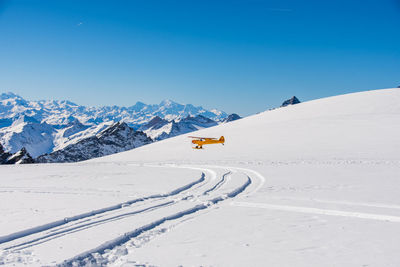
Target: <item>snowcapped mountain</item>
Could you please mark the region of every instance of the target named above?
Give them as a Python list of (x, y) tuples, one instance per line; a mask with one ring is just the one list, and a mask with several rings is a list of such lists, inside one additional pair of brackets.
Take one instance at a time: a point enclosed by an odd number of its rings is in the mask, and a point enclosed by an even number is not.
[(58, 150), (49, 154), (43, 155), (37, 158), (36, 162), (42, 163), (51, 162), (74, 162), (107, 155), (135, 148), (151, 143), (153, 141), (147, 135), (140, 131), (136, 131), (128, 126), (126, 123), (117, 122), (99, 133), (95, 135), (81, 140), (76, 143), (68, 145), (64, 149)]
[(216, 121), (220, 121), (228, 116), (225, 112), (214, 109), (210, 111), (200, 107), (196, 107), (190, 104), (184, 105), (168, 100), (163, 100), (160, 104), (148, 105), (138, 101), (134, 106), (126, 107), (113, 106), (95, 107), (88, 107), (78, 105), (69, 101), (50, 100), (28, 101), (17, 95), (12, 93), (4, 93), (0, 95), (0, 126), (10, 126), (13, 120), (23, 115), (31, 117), (41, 123), (45, 122), (48, 124), (60, 127), (67, 125), (72, 121), (76, 119), (85, 125), (93, 125), (111, 121), (119, 121), (127, 123), (131, 127), (135, 129), (148, 122), (154, 117), (158, 116), (164, 119), (173, 120), (184, 118), (188, 116), (192, 116), (201, 115)]
[[(79, 143), (80, 151), (87, 151), (82, 148), (83, 144), (89, 145), (97, 135), (108, 129), (112, 130), (117, 122), (123, 122), (124, 126), (136, 129), (146, 130), (146, 134), (155, 140), (159, 140), (185, 133), (212, 126), (224, 121), (228, 116), (225, 112), (214, 109), (210, 111), (200, 107), (196, 107), (190, 104), (184, 105), (168, 100), (164, 100), (160, 104), (150, 105), (139, 102), (129, 107), (108, 106), (102, 107), (90, 107), (80, 106), (69, 101), (50, 100), (28, 101), (13, 93), (2, 93), (0, 97), (0, 143), (3, 144), (5, 150), (11, 153), (15, 153), (23, 147), (35, 158), (45, 154), (53, 155), (40, 158), (58, 162), (62, 157), (67, 161), (77, 161), (74, 159), (84, 159), (88, 157), (75, 155), (73, 160), (71, 151), (78, 146), (71, 146)], [(111, 152), (101, 151), (98, 155), (107, 155)], [(123, 150), (114, 148), (109, 151), (119, 152)], [(133, 144), (128, 144), (125, 149), (133, 148)], [(64, 152), (70, 156), (61, 156)], [(138, 142), (144, 141), (140, 137)], [(57, 150), (62, 152), (54, 154)], [(68, 147), (67, 151), (61, 151)], [(89, 155), (94, 155), (93, 151)]]
[(157, 116), (153, 118), (150, 122), (142, 126), (142, 127), (138, 129), (143, 131), (150, 137), (154, 140), (162, 140), (167, 138), (194, 131), (218, 125), (216, 121), (212, 120), (201, 115), (194, 116), (196, 117), (187, 116), (187, 117), (177, 121), (173, 120), (169, 121), (161, 118)]
[(22, 116), (18, 118), (8, 127), (4, 127), (0, 129), (0, 141), (3, 145), (6, 150), (12, 153), (15, 153), (23, 147), (24, 147), (35, 157), (40, 155), (46, 153), (54, 148), (53, 140), (53, 136), (56, 132), (55, 128), (45, 122), (41, 123), (32, 117), (22, 115)]

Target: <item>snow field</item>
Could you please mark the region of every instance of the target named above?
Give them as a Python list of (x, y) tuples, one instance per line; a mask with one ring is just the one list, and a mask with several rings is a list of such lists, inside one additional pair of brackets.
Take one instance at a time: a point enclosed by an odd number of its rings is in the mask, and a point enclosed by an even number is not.
[[(231, 170), (223, 173), (208, 169), (203, 169), (208, 175), (204, 175), (199, 179), (185, 186), (180, 187), (165, 194), (154, 195), (142, 198), (142, 201), (132, 201), (131, 205), (118, 205), (122, 208), (117, 209), (113, 206), (105, 208), (102, 211), (76, 215), (66, 219), (64, 223), (56, 222), (7, 235), (0, 238), (4, 252), (2, 258), (10, 263), (14, 260), (14, 256), (18, 254), (18, 260), (27, 263), (31, 261), (32, 257), (41, 259), (46, 258), (46, 262), (40, 260), (40, 264), (51, 264), (60, 263), (68, 254), (71, 258), (62, 264), (69, 265), (78, 262), (93, 261), (93, 253), (102, 253), (147, 231), (155, 228), (166, 221), (172, 221), (208, 208), (228, 198), (232, 198), (243, 192), (251, 183), (250, 177), (235, 171), (235, 179), (231, 178)], [(34, 246), (35, 255), (22, 260), (19, 251), (28, 250)], [(132, 225), (143, 225), (133, 231), (128, 231)], [(197, 167), (185, 166), (180, 168), (200, 169)], [(86, 247), (90, 250), (79, 254)], [(94, 245), (104, 241), (103, 245), (97, 246)], [(65, 247), (66, 243), (72, 246)], [(49, 250), (53, 252), (48, 256)], [(217, 179), (217, 173), (221, 177)], [(114, 236), (121, 236), (113, 239)]]
[[(10, 265), (80, 265), (85, 264), (119, 266), (380, 266), (400, 266), (400, 259), (398, 255), (400, 228), (400, 175), (400, 89), (386, 89), (332, 97), (265, 112), (237, 121), (198, 131), (192, 135), (210, 137), (226, 136), (226, 146), (208, 146), (203, 150), (193, 150), (186, 135), (180, 136), (121, 153), (76, 164), (3, 167), (8, 178), (2, 178), (3, 190), (0, 195), (9, 205), (1, 210), (5, 217), (1, 222), (2, 236), (14, 234), (22, 230), (93, 210), (103, 208), (104, 212), (76, 220), (0, 244), (0, 262)], [(24, 196), (26, 188), (39, 196), (39, 200)], [(58, 201), (55, 192), (80, 192), (84, 194), (69, 195), (63, 193)], [(31, 208), (42, 208), (42, 214), (34, 217)], [(138, 198), (144, 199), (130, 204), (125, 202)], [(122, 208), (108, 209), (118, 203)], [(21, 197), (21, 201), (15, 201), (14, 197)], [(155, 199), (147, 196), (159, 195)]]

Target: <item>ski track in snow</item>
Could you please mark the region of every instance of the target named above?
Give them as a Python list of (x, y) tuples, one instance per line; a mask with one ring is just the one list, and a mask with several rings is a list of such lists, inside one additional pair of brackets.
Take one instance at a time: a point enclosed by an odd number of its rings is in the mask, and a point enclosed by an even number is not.
[(206, 190), (203, 194), (204, 195), (206, 195), (210, 193), (210, 192), (215, 190), (219, 188), (225, 183), (227, 179), (226, 177), (232, 173), (230, 172), (228, 172), (224, 174), (223, 175), (221, 179), (215, 186), (210, 189)]
[[(134, 216), (143, 216), (154, 211), (165, 209), (181, 203), (194, 203), (189, 207), (185, 207), (145, 223), (138, 227), (71, 258), (58, 263), (62, 266), (71, 266), (87, 264), (108, 264), (116, 261), (120, 249), (126, 249), (133, 241), (151, 238), (168, 231), (164, 228), (160, 229), (161, 225), (172, 222), (174, 227), (190, 219), (194, 219), (205, 211), (223, 202), (228, 199), (233, 199), (234, 201), (229, 202), (231, 206), (250, 208), (259, 208), (271, 210), (335, 216), (391, 222), (400, 222), (400, 216), (336, 210), (308, 207), (237, 201), (234, 200), (239, 194), (246, 196), (252, 195), (262, 187), (266, 180), (261, 174), (254, 170), (238, 167), (203, 165), (197, 166), (187, 165), (164, 164), (166, 165), (142, 165), (146, 167), (175, 168), (195, 169), (202, 172), (201, 178), (167, 193), (148, 196), (121, 203), (116, 205), (77, 215), (58, 221), (0, 237), (0, 243), (6, 253), (0, 254), (0, 259), (7, 257), (7, 254), (20, 253), (19, 260), (26, 249), (46, 243), (58, 238), (62, 238), (71, 234), (122, 220)], [(341, 201), (335, 201), (311, 199), (316, 202), (348, 205), (398, 209), (399, 206), (374, 203), (357, 203)], [(234, 176), (240, 173), (246, 178), (242, 181)], [(216, 169), (222, 174), (218, 177)], [(135, 210), (127, 211), (124, 207)], [(28, 253), (28, 259), (24, 262), (28, 262), (30, 254)]]
[(305, 201), (320, 202), (318, 203), (336, 204), (350, 206), (351, 206), (371, 207), (375, 208), (396, 209), (400, 209), (400, 205), (387, 204), (379, 203), (359, 202), (344, 201), (336, 200), (330, 200), (322, 199), (310, 198), (290, 197), (286, 196), (284, 197), (269, 197), (272, 199), (284, 200)]
[(103, 254), (106, 250), (110, 250), (129, 241), (134, 238), (144, 233), (153, 229), (167, 221), (172, 221), (208, 208), (213, 205), (218, 203), (228, 198), (233, 198), (245, 190), (251, 183), (251, 179), (248, 177), (247, 181), (239, 187), (225, 195), (213, 198), (209, 200), (205, 203), (197, 205), (193, 207), (170, 215), (157, 220), (138, 228), (134, 230), (107, 242), (93, 249), (76, 256), (73, 258), (65, 261), (60, 265), (65, 266), (71, 266), (85, 264), (93, 262), (95, 259), (92, 254)]
[[(297, 206), (237, 201), (234, 200), (239, 194), (246, 196), (252, 195), (262, 187), (267, 179), (254, 170), (238, 167), (203, 165), (198, 166), (186, 165), (164, 164), (166, 165), (142, 165), (146, 167), (175, 168), (195, 169), (202, 172), (201, 178), (168, 193), (153, 195), (129, 201), (94, 211), (77, 215), (58, 221), (0, 237), (0, 243), (6, 253), (0, 254), (0, 259), (7, 257), (7, 254), (19, 253), (23, 256), (26, 249), (50, 242), (55, 239), (64, 237), (77, 232), (120, 221), (133, 216), (143, 216), (157, 210), (167, 209), (180, 203), (190, 203), (191, 207), (185, 207), (155, 219), (138, 227), (71, 258), (59, 263), (62, 266), (71, 266), (87, 264), (108, 264), (116, 261), (120, 249), (126, 249), (133, 241), (152, 238), (167, 231), (164, 227), (160, 230), (161, 225), (172, 222), (174, 227), (189, 219), (194, 219), (205, 211), (223, 202), (228, 199), (233, 199), (234, 201), (229, 202), (231, 206), (250, 208), (259, 208), (280, 211), (336, 216), (392, 222), (400, 222), (400, 216), (335, 210)], [(312, 201), (324, 203), (333, 203), (345, 205), (377, 207), (398, 209), (399, 206), (374, 203), (357, 203), (341, 201), (335, 201), (312, 199)], [(241, 173), (245, 179), (242, 181), (234, 176)], [(216, 169), (222, 174), (218, 177)], [(135, 210), (127, 211), (124, 207)], [(29, 254), (25, 263), (29, 260)]]
[[(204, 210), (229, 198), (233, 198), (235, 197), (247, 189), (253, 182), (250, 176), (246, 175), (247, 179), (244, 183), (230, 191), (205, 201), (201, 204), (196, 205), (191, 208), (169, 215), (145, 225), (105, 243), (95, 248), (85, 252), (70, 259), (65, 261), (60, 265), (65, 266), (70, 266), (93, 263), (98, 263), (97, 260), (100, 255), (117, 247), (145, 233), (155, 229), (157, 227), (166, 222), (180, 219), (184, 217), (198, 212)], [(232, 171), (223, 174), (221, 179), (211, 188), (203, 192), (201, 195), (208, 195), (212, 192), (214, 192), (222, 187), (226, 182)], [(255, 173), (259, 175), (258, 177), (261, 185), (265, 182), (265, 178), (260, 174), (252, 170), (242, 168), (219, 166), (203, 166), (208, 168), (231, 169), (236, 171)], [(201, 170), (209, 172), (212, 176), (212, 180), (216, 180), (216, 172), (212, 170), (201, 168)], [(169, 165), (170, 167), (198, 169), (191, 166), (184, 166)], [(262, 186), (257, 186), (256, 191)]]
[(204, 174), (202, 174), (202, 177), (198, 180), (184, 186), (176, 189), (168, 193), (162, 194), (158, 194), (140, 198), (135, 199), (104, 208), (95, 210), (70, 217), (67, 217), (62, 220), (55, 221), (50, 223), (35, 227), (31, 228), (4, 236), (0, 236), (0, 244), (14, 240), (19, 238), (37, 233), (54, 228), (61, 225), (89, 217), (95, 216), (95, 215), (123, 208), (124, 206), (134, 204), (134, 203), (156, 198), (163, 198), (175, 195), (190, 188), (196, 184), (200, 183), (204, 181)]
[[(190, 202), (200, 201), (200, 204), (196, 204), (189, 208), (168, 215), (151, 222), (106, 242), (95, 248), (89, 250), (61, 263), (67, 266), (89, 262), (94, 262), (93, 254), (101, 254), (125, 243), (132, 239), (152, 230), (166, 222), (180, 220), (178, 223), (183, 222), (187, 216), (209, 208), (228, 199), (234, 198), (246, 190), (248, 194), (254, 192), (260, 188), (266, 179), (261, 175), (254, 171), (242, 168), (219, 166), (149, 165), (144, 165), (147, 167), (163, 167), (192, 169), (202, 171), (201, 178), (191, 183), (164, 194), (158, 194), (132, 200), (108, 207), (70, 217), (60, 220), (0, 237), (0, 245), (2, 244), (5, 253), (0, 254), (0, 259), (5, 258), (8, 254), (17, 253), (24, 250), (79, 231), (84, 231), (91, 228), (100, 226), (107, 223), (112, 223), (133, 216), (141, 215), (145, 216), (146, 213), (165, 208), (174, 205), (183, 201)], [(245, 180), (238, 184), (234, 184), (233, 188), (229, 188), (230, 183), (241, 181), (231, 177), (232, 173), (239, 173), (244, 174)], [(256, 183), (252, 177), (254, 175), (258, 177), (259, 185), (254, 189), (248, 187)], [(142, 209), (127, 212), (123, 207), (136, 208), (138, 206), (146, 206)], [(221, 169), (226, 170), (217, 181), (217, 172), (212, 169)], [(224, 189), (227, 185), (228, 189)]]
[[(131, 216), (142, 213), (159, 208), (169, 205), (173, 204), (175, 201), (169, 201), (164, 203), (156, 205), (136, 211), (121, 214), (113, 216), (109, 218), (101, 219), (96, 221), (90, 222), (85, 221), (82, 223), (76, 225), (78, 226), (73, 226), (65, 229), (51, 230), (50, 233), (44, 235), (35, 239), (22, 243), (5, 248), (7, 250), (17, 248), (16, 250), (19, 250), (27, 248), (32, 246), (30, 244), (34, 243), (36, 245), (52, 239), (53, 236), (57, 237), (65, 235), (69, 233), (74, 233), (78, 231), (87, 229), (101, 224), (118, 220), (122, 219), (126, 217)], [(41, 242), (36, 242), (42, 240), (46, 240)]]
[(273, 210), (294, 212), (314, 214), (336, 216), (351, 217), (355, 218), (375, 220), (391, 222), (400, 222), (400, 216), (395, 216), (380, 214), (366, 213), (345, 211), (325, 209), (314, 208), (308, 207), (295, 206), (281, 205), (261, 203), (247, 202), (231, 202), (231, 205), (241, 207), (260, 208)]

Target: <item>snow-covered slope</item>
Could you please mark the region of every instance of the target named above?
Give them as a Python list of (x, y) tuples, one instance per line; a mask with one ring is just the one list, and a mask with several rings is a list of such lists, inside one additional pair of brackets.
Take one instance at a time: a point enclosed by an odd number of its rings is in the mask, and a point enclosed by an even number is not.
[[(169, 266), (400, 266), (398, 254), (400, 227), (400, 178), (400, 89), (387, 89), (337, 96), (284, 107), (195, 132), (190, 135), (213, 137), (225, 136), (226, 145), (211, 145), (202, 150), (191, 149), (190, 138), (184, 135), (175, 137), (128, 151), (75, 164), (15, 166), (0, 166), (2, 177), (0, 201), (9, 204), (1, 210), (4, 218), (0, 223), (0, 260), (7, 264), (53, 265), (59, 263), (66, 266), (84, 264), (120, 266), (130, 265)], [(22, 201), (13, 201), (18, 196)]]
[(11, 126), (2, 128), (0, 128), (0, 143), (2, 143), (6, 151), (13, 153), (17, 152), (24, 146), (32, 156), (35, 157), (43, 154), (53, 150), (54, 146), (53, 141), (53, 136), (56, 131), (52, 126), (46, 123), (41, 123), (31, 117), (25, 116), (21, 116), (13, 122)]
[[(320, 159), (344, 159), (348, 160), (376, 158), (387, 159), (397, 159), (400, 151), (400, 138), (398, 124), (400, 120), (400, 89), (377, 90), (331, 97), (280, 108), (268, 111), (226, 124), (199, 131), (190, 135), (218, 137), (224, 134), (226, 141), (226, 146), (222, 148), (217, 146), (209, 146), (205, 150), (198, 152), (187, 149), (191, 141), (184, 135), (170, 139), (133, 151), (117, 154), (103, 160), (122, 160), (128, 158), (133, 161), (141, 158), (152, 159), (156, 161), (173, 161), (185, 158), (195, 160), (241, 160), (250, 159), (269, 160), (273, 161), (283, 159), (287, 160)], [(172, 148), (174, 149), (174, 153), (170, 153)]]

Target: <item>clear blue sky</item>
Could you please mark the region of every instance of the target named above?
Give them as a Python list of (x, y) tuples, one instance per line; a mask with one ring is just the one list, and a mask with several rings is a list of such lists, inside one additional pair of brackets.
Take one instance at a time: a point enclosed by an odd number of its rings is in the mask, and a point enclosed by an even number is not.
[(83, 105), (131, 105), (138, 101), (149, 103), (157, 103), (164, 99), (171, 99), (183, 103), (190, 103), (246, 115), (277, 106), (286, 98), (296, 95), (301, 101), (345, 93), (380, 88), (397, 87), (400, 83), (400, 0), (327, 1), (315, 0), (289, 1), (285, 0), (275, 1), (250, 0), (244, 1), (193, 0), (171, 1), (134, 0), (128, 1), (41, 0), (15, 1), (0, 0), (0, 92), (11, 91), (19, 94), (28, 99), (67, 99)]

